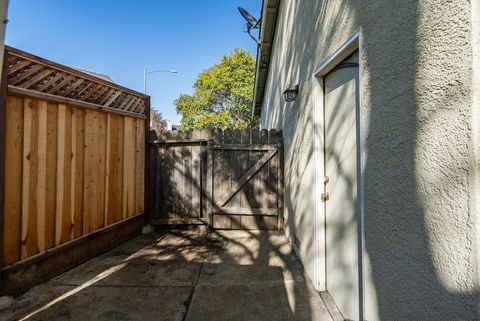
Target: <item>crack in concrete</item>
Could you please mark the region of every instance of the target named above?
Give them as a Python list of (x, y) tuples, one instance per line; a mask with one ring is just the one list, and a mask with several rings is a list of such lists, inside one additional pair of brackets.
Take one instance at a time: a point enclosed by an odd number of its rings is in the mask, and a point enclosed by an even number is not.
[(183, 319), (182, 320), (182, 321), (186, 321), (190, 310), (192, 300), (195, 292), (198, 286), (201, 275), (205, 261), (206, 260), (202, 260), (202, 261), (197, 278), (196, 282), (191, 292), (189, 297), (185, 303), (186, 307), (186, 311)]

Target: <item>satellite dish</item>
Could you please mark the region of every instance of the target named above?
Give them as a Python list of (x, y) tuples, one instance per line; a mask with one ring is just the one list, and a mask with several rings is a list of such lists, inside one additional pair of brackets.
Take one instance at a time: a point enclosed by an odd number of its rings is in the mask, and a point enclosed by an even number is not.
[(247, 22), (245, 26), (244, 32), (248, 33), (257, 43), (258, 44), (260, 44), (259, 39), (258, 39), (250, 32), (254, 29), (259, 29), (260, 27), (260, 21), (262, 20), (258, 20), (251, 15), (248, 11), (241, 7), (237, 7), (240, 13), (244, 18)]
[(249, 26), (249, 29), (259, 28), (259, 21), (253, 17), (250, 13), (243, 8), (242, 7), (238, 7), (238, 9), (240, 13), (244, 18), (247, 22)]

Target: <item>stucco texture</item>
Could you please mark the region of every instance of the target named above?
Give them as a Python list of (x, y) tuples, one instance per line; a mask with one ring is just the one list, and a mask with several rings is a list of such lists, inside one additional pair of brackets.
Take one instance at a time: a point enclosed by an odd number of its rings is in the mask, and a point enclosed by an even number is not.
[[(314, 189), (316, 169), (313, 139), (315, 134), (314, 117), (313, 70), (327, 57), (334, 52), (358, 29), (362, 27), (361, 74), (361, 143), (363, 170), (366, 289), (366, 320), (479, 320), (478, 232), (478, 202), (473, 201), (476, 190), (474, 170), (479, 164), (474, 152), (477, 125), (473, 124), (473, 56), (472, 31), (472, 3), (466, 0), (382, 1), (309, 1), (281, 1), (262, 109), (261, 126), (265, 128), (283, 128), (285, 155), (285, 207), (289, 236), (298, 238), (299, 254), (310, 276), (315, 276), (314, 212), (316, 195)], [(299, 96), (294, 103), (285, 103), (281, 94), (289, 85), (299, 83)]]

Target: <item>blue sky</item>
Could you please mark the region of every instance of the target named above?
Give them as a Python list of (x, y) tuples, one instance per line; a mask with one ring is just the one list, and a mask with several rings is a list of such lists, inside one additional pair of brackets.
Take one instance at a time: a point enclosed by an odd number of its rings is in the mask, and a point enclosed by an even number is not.
[(149, 75), (147, 89), (152, 98), (152, 106), (160, 110), (165, 118), (177, 124), (181, 121), (174, 109), (173, 102), (181, 93), (193, 93), (192, 86), (198, 74), (218, 61), (221, 56), (230, 52), (235, 48), (243, 48), (255, 54), (256, 44), (243, 30), (244, 20), (238, 13), (237, 6), (242, 6), (258, 17), (261, 9), (261, 0), (187, 0), (181, 1), (169, 0), (140, 0), (136, 1), (92, 0), (75, 1), (71, 0), (10, 0), (6, 36), (6, 44), (62, 64), (109, 75), (116, 82), (124, 86), (143, 92), (143, 69), (177, 69), (179, 74), (160, 73)]

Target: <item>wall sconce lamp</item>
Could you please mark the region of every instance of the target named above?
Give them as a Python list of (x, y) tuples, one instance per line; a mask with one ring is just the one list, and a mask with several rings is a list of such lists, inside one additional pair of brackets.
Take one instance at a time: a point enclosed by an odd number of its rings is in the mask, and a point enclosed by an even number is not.
[(298, 95), (299, 90), (299, 86), (297, 83), (296, 85), (288, 87), (284, 92), (284, 98), (286, 102), (291, 102), (295, 101)]

